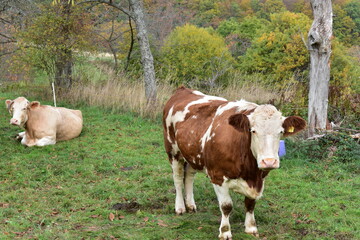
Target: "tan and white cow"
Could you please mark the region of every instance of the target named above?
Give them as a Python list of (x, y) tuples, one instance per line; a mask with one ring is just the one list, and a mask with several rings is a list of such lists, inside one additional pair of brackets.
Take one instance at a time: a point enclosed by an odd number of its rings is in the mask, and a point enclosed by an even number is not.
[(58, 141), (68, 140), (79, 136), (82, 130), (83, 122), (82, 114), (80, 110), (75, 110), (59, 107), (54, 107), (46, 105), (42, 105), (37, 101), (29, 102), (25, 97), (19, 97), (14, 100), (7, 100), (5, 101), (7, 109), (12, 116), (10, 124), (25, 128), (25, 132), (18, 133), (18, 138), (21, 139), (22, 144), (30, 147), (33, 146), (42, 146), (54, 144)]
[[(232, 200), (229, 194), (230, 189), (245, 196), (246, 215), (245, 220), (245, 232), (254, 235), (259, 235), (254, 216), (255, 201), (261, 197), (264, 189), (264, 179), (271, 169), (277, 169), (281, 165), (278, 153), (280, 137), (294, 134), (304, 129), (306, 125), (306, 121), (297, 116), (285, 117), (272, 105), (260, 105), (242, 100), (230, 102), (223, 98), (205, 95), (201, 92), (181, 87), (175, 93), (165, 105), (163, 116), (164, 138), (166, 151), (172, 166), (174, 183), (176, 191), (175, 210), (177, 214), (182, 214), (187, 211), (196, 211), (196, 206), (193, 195), (193, 185), (195, 173), (202, 170), (209, 176), (217, 196), (222, 216), (219, 239), (231, 239), (232, 237), (229, 220), (229, 216), (232, 210)], [(182, 191), (185, 184), (185, 199)]]

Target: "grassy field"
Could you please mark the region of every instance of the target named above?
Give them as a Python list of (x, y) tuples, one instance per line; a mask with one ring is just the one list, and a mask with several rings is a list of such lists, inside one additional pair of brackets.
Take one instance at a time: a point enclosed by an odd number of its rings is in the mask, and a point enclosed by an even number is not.
[[(130, 113), (113, 113), (98, 107), (74, 106), (64, 106), (83, 110), (84, 128), (82, 134), (78, 138), (51, 146), (26, 148), (14, 139), (15, 134), (22, 130), (9, 124), (10, 117), (4, 106), (0, 111), (0, 239), (127, 239), (154, 240), (217, 239), (220, 215), (215, 194), (209, 181), (202, 173), (198, 174), (195, 183), (195, 198), (199, 210), (196, 214), (174, 215), (174, 190), (170, 166), (163, 148), (161, 122), (147, 120)], [(282, 159), (282, 168), (270, 173), (266, 180), (264, 197), (258, 201), (255, 213), (261, 239), (360, 239), (360, 184), (359, 171), (353, 168), (358, 165), (352, 163), (340, 164), (331, 161), (319, 162), (306, 161), (294, 153)], [(233, 239), (257, 239), (244, 233), (244, 213), (243, 196), (232, 194), (235, 207), (231, 217)], [(4, 91), (0, 96), (0, 102), (18, 96)]]

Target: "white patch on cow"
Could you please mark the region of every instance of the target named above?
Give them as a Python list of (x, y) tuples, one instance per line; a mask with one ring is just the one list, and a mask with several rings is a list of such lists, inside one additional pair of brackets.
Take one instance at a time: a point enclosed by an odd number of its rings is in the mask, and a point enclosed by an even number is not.
[[(24, 134), (21, 141), (21, 144), (26, 145), (27, 140), (26, 135), (27, 134)], [(20, 135), (20, 134), (19, 133), (19, 135)]]
[(203, 136), (200, 140), (201, 144), (201, 152), (203, 152), (205, 145), (205, 143), (211, 139), (211, 136), (210, 136), (212, 128), (212, 122)]
[(257, 107), (258, 105), (254, 103), (248, 102), (244, 100), (239, 100), (241, 101), (228, 102), (228, 103), (224, 105), (219, 107), (216, 112), (215, 116), (218, 116), (222, 114), (226, 111), (231, 109), (236, 108), (236, 112), (240, 112), (240, 111), (253, 109)]
[(173, 156), (174, 156), (180, 152), (180, 150), (177, 144), (177, 143), (173, 144), (172, 145), (172, 151), (171, 152)]
[[(193, 193), (193, 186), (195, 175), (197, 171), (191, 167), (192, 166), (188, 164), (185, 170), (186, 171), (185, 178), (185, 203), (188, 210), (188, 211), (193, 212), (197, 211), (196, 210), (196, 206)], [(195, 160), (193, 160), (194, 162), (195, 164)]]
[(258, 234), (258, 230), (256, 224), (255, 218), (254, 216), (254, 212), (246, 212), (245, 223), (245, 231), (246, 233), (255, 235)]
[(25, 136), (25, 131), (22, 131), (24, 132), (20, 132), (18, 135), (18, 138), (23, 139)]
[(251, 150), (253, 154), (256, 158), (258, 163), (258, 167), (260, 168), (264, 159), (274, 159), (276, 163), (273, 168), (278, 168), (280, 164), (279, 159), (278, 152), (281, 134), (282, 131), (284, 130), (282, 126), (284, 119), (281, 113), (274, 106), (270, 105), (261, 105), (255, 109), (255, 111), (248, 116), (250, 122), (251, 130), (253, 131), (251, 139)]
[(206, 95), (201, 92), (196, 90), (191, 92), (193, 93), (193, 94), (201, 96), (202, 96)]
[(37, 139), (36, 146), (41, 146), (52, 145), (56, 143), (56, 141), (54, 137), (46, 136), (48, 137), (44, 137), (38, 140)]
[(167, 139), (171, 144), (172, 142), (170, 136), (169, 128), (170, 128), (172, 122), (171, 121), (173, 111), (173, 107), (171, 107), (169, 111), (165, 121), (166, 125), (167, 133)]
[[(185, 120), (186, 115), (190, 112), (189, 108), (194, 105), (207, 103), (211, 101), (216, 100), (226, 101), (226, 99), (220, 97), (205, 95), (199, 92), (195, 94), (197, 95), (201, 95), (203, 97), (199, 99), (191, 102), (186, 105), (183, 111), (177, 111), (174, 115), (173, 112), (173, 106), (169, 111), (169, 112), (165, 121), (166, 122), (167, 132), (167, 137), (170, 143), (171, 143), (171, 141), (169, 131), (170, 126), (172, 123), (175, 128), (176, 124)], [(206, 142), (202, 143), (203, 146)], [(205, 142), (205, 140), (207, 139), (203, 137)], [(175, 135), (177, 132), (176, 130)]]
[(185, 213), (186, 211), (183, 195), (182, 190), (183, 192), (184, 176), (184, 166), (183, 162), (180, 162), (174, 159), (172, 161), (172, 166), (174, 183), (176, 192), (175, 207), (176, 214), (180, 215), (181, 214)]
[[(223, 211), (222, 206), (229, 205), (233, 205), (231, 197), (229, 193), (229, 187), (226, 185), (218, 186), (220, 185), (213, 184), (214, 189), (218, 199), (219, 205), (222, 214), (221, 225), (220, 223), (219, 233), (220, 231), (219, 238), (222, 239), (231, 239), (232, 235), (231, 233), (231, 229), (229, 220), (230, 214), (226, 215), (225, 215)], [(228, 231), (223, 231), (224, 226), (225, 228), (226, 226)]]
[(195, 157), (200, 158), (201, 158), (201, 155), (199, 154)]
[(190, 131), (192, 135), (194, 132), (194, 130), (193, 130)]
[(257, 188), (249, 187), (249, 186), (246, 181), (241, 178), (235, 179), (229, 179), (224, 176), (224, 181), (222, 185), (222, 186), (226, 186), (230, 189), (231, 189), (235, 192), (240, 193), (252, 199), (254, 199), (256, 200), (262, 197), (263, 189), (264, 191), (264, 185), (263, 183), (262, 188), (259, 193), (256, 189)]
[(194, 115), (190, 118), (195, 119), (197, 119), (197, 117), (198, 116)]

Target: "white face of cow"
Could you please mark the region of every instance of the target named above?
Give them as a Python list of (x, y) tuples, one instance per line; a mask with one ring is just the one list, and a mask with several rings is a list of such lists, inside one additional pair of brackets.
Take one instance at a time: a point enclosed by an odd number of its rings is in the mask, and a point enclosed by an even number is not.
[(280, 159), (278, 154), (280, 139), (284, 132), (283, 123), (285, 118), (282, 115), (276, 108), (271, 105), (262, 105), (256, 108), (253, 113), (248, 116), (250, 124), (251, 140), (251, 150), (257, 161), (259, 169), (275, 169), (279, 168), (280, 164)]
[(280, 161), (278, 153), (281, 135), (285, 137), (296, 133), (302, 130), (306, 127), (306, 121), (300, 117), (296, 116), (292, 116), (285, 118), (273, 105), (260, 105), (249, 115), (247, 115), (240, 113), (232, 115), (229, 119), (229, 124), (233, 126), (237, 130), (241, 132), (248, 132), (250, 129), (251, 139), (251, 149), (252, 153), (257, 160), (258, 168), (266, 170), (276, 169), (280, 167)]
[(20, 97), (14, 100), (6, 100), (6, 102), (5, 102), (9, 112), (12, 116), (12, 117), (10, 120), (10, 124), (20, 126), (24, 126), (24, 125), (28, 119), (27, 110), (30, 103), (29, 102), (26, 98), (22, 97)]

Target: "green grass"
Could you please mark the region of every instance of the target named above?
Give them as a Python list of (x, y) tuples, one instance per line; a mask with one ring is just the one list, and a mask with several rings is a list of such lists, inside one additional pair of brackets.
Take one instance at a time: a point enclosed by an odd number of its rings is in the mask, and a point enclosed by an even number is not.
[[(161, 123), (140, 118), (130, 113), (112, 113), (100, 108), (82, 106), (78, 107), (83, 111), (84, 127), (82, 134), (78, 138), (51, 146), (27, 148), (23, 146), (13, 138), (21, 129), (8, 124), (10, 117), (4, 106), (0, 111), (0, 239), (157, 239), (180, 240), (191, 239), (217, 239), (220, 220), (220, 215), (215, 194), (208, 178), (201, 173), (197, 175), (195, 183), (195, 198), (199, 210), (196, 214), (174, 215), (174, 190), (171, 171), (163, 146)], [(312, 162), (290, 156), (282, 160), (282, 168), (270, 173), (266, 180), (264, 197), (258, 201), (255, 213), (261, 239), (360, 239), (360, 214), (359, 205), (360, 180), (351, 163), (321, 162)], [(231, 217), (233, 239), (257, 239), (245, 234), (243, 225), (244, 217), (243, 196), (232, 194), (235, 207)], [(135, 204), (135, 208), (115, 210), (111, 207), (118, 203), (125, 205)], [(0, 101), (18, 96), (6, 92), (0, 94)], [(113, 222), (108, 218), (111, 213), (115, 216)]]

